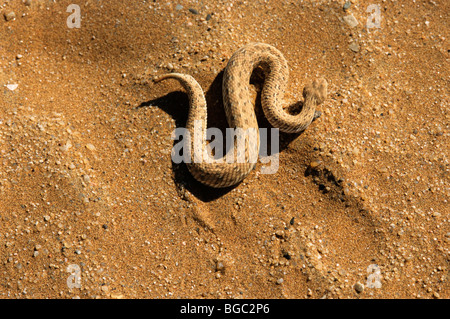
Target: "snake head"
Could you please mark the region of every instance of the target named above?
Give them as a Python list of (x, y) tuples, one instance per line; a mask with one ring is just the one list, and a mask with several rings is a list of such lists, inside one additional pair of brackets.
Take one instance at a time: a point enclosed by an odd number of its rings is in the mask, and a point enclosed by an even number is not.
[(305, 86), (304, 90), (303, 91), (303, 96), (305, 99), (310, 98), (312, 98), (317, 101), (317, 104), (321, 104), (326, 99), (327, 95), (327, 82), (324, 78), (320, 78), (315, 80), (311, 83)]

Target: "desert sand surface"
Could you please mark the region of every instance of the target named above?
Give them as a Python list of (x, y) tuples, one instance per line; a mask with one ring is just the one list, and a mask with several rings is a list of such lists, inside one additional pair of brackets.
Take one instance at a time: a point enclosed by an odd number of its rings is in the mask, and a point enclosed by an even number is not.
[[(299, 0), (185, 1), (96, 1), (0, 0), (0, 298), (236, 298), (450, 298), (449, 155), (449, 0), (361, 1)], [(279, 169), (275, 174), (261, 174), (261, 162), (240, 185), (225, 189), (208, 188), (193, 179), (184, 164), (175, 164), (171, 159), (173, 129), (185, 126), (189, 105), (186, 93), (176, 80), (154, 83), (152, 78), (168, 72), (191, 74), (207, 93), (209, 125), (223, 128), (227, 126), (221, 98), (221, 74), (232, 54), (245, 44), (262, 41), (279, 49), (289, 62), (290, 74), (286, 101), (301, 101), (303, 87), (320, 76), (328, 80), (328, 99), (317, 108), (323, 113), (302, 134), (280, 134)], [(251, 87), (260, 125), (270, 127), (261, 115), (259, 93), (263, 80), (256, 75)], [(80, 7), (79, 21), (71, 7), (74, 3)]]

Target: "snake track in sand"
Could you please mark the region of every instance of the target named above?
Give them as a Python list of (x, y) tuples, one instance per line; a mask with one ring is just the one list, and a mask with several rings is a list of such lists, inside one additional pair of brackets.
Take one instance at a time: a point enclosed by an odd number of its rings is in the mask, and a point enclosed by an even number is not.
[[(272, 46), (261, 43), (253, 43), (242, 47), (232, 55), (224, 71), (222, 86), (223, 102), (228, 123), (230, 128), (259, 129), (253, 105), (250, 98), (249, 89), (250, 77), (254, 69), (259, 66), (264, 70), (265, 79), (261, 94), (261, 104), (266, 118), (273, 127), (278, 128), (283, 132), (294, 133), (305, 130), (315, 117), (315, 107), (320, 104), (326, 99), (327, 91), (327, 82), (322, 78), (314, 81), (306, 86), (303, 91), (304, 102), (301, 112), (295, 115), (288, 113), (281, 105), (288, 80), (288, 64), (281, 52)], [(194, 160), (194, 154), (191, 150), (196, 148), (193, 137), (185, 144), (192, 159), (187, 165), (188, 169), (195, 179), (209, 186), (218, 188), (232, 186), (242, 181), (251, 171), (255, 166), (255, 161), (249, 161), (249, 147), (256, 147), (256, 152), (259, 152), (259, 133), (255, 138), (245, 137), (245, 162), (235, 161), (231, 163), (224, 160), (212, 162), (203, 161), (199, 162)], [(201, 143), (200, 147), (202, 152), (206, 149), (206, 134), (207, 112), (206, 102), (202, 88), (192, 76), (178, 73), (170, 73), (154, 78), (155, 83), (170, 78), (177, 79), (188, 93), (190, 108), (186, 128), (194, 137), (194, 123), (201, 123)]]

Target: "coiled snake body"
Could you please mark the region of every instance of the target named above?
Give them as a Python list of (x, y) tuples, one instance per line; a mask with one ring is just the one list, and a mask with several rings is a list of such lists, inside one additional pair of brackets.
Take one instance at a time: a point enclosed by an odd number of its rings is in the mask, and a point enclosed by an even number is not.
[[(250, 76), (256, 67), (261, 66), (265, 75), (264, 83), (261, 94), (261, 103), (264, 113), (270, 124), (284, 132), (293, 133), (305, 130), (315, 117), (315, 107), (325, 100), (327, 93), (327, 82), (321, 78), (306, 86), (303, 91), (304, 101), (301, 112), (295, 115), (290, 114), (282, 108), (281, 104), (286, 87), (289, 73), (287, 62), (281, 52), (272, 46), (261, 43), (252, 43), (241, 48), (232, 55), (225, 69), (222, 82), (223, 102), (228, 123), (231, 128), (253, 129), (258, 130), (258, 126), (253, 104), (250, 99), (249, 88)], [(228, 162), (224, 160), (208, 161), (195, 161), (193, 149), (202, 153), (206, 148), (206, 133), (207, 111), (206, 102), (202, 88), (192, 76), (178, 73), (170, 73), (154, 78), (155, 83), (170, 78), (177, 79), (188, 93), (190, 108), (186, 128), (190, 133), (191, 137), (186, 146), (192, 160), (186, 165), (195, 179), (209, 186), (218, 188), (232, 186), (242, 181), (251, 171), (255, 166), (255, 161), (249, 160), (251, 146), (257, 153), (259, 149), (259, 133), (253, 138), (246, 135), (245, 142), (245, 161), (238, 161)], [(194, 144), (194, 128), (200, 130), (201, 140), (200, 146)], [(201, 124), (200, 129), (194, 125)]]

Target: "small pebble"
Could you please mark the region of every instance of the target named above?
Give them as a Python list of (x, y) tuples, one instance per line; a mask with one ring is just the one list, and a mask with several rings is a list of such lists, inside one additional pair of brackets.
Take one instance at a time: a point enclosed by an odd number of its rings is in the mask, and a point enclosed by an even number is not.
[(64, 152), (68, 150), (72, 147), (72, 144), (69, 139), (64, 145), (60, 146), (60, 150)]
[(216, 265), (216, 271), (220, 271), (223, 272), (225, 267), (224, 268), (224, 264), (222, 262), (218, 262)]
[(166, 68), (167, 66), (167, 69), (171, 71), (172, 69), (173, 71), (174, 67), (172, 63), (167, 63)]
[(87, 145), (86, 143), (86, 148), (92, 151), (95, 151), (96, 148), (95, 147), (93, 144), (88, 143)]
[(4, 13), (5, 20), (8, 21), (14, 20), (16, 17), (15, 12), (11, 11), (10, 12)]
[(198, 14), (198, 11), (196, 9), (190, 8), (189, 7), (189, 11), (194, 14)]
[(315, 169), (316, 168), (320, 165), (321, 161), (317, 160), (314, 160), (310, 162), (309, 166), (311, 169)]
[(277, 279), (276, 283), (279, 285), (280, 285), (284, 282), (283, 278), (278, 278), (280, 279)]
[(114, 299), (123, 299), (124, 297), (124, 295), (120, 293), (116, 293), (114, 292), (110, 294), (110, 297)]
[(24, 3), (26, 6), (31, 6), (32, 2), (32, 0), (25, 0)]
[(349, 26), (353, 28), (354, 27), (358, 25), (358, 21), (356, 19), (353, 15), (348, 15), (343, 18), (344, 22), (348, 24)]
[(85, 174), (83, 175), (82, 175), (84, 182), (89, 183), (90, 181), (90, 176)]
[(432, 215), (432, 217), (439, 217), (442, 215), (438, 212), (433, 212)]
[(279, 238), (283, 238), (285, 234), (285, 232), (281, 230), (277, 230), (275, 233), (275, 237), (276, 236)]
[(211, 14), (207, 14), (206, 19), (206, 21), (208, 21), (212, 18)]
[(354, 286), (355, 291), (358, 293), (362, 293), (364, 290), (364, 285), (359, 282), (357, 282)]
[(177, 4), (175, 8), (178, 12), (179, 11), (183, 9), (183, 6), (179, 4)]
[(350, 8), (351, 4), (351, 2), (350, 1), (346, 1), (343, 7), (344, 11), (345, 11)]
[(6, 86), (9, 90), (14, 91), (18, 86), (18, 84), (7, 84)]
[(349, 45), (349, 49), (356, 53), (359, 52), (360, 47), (359, 44), (358, 44), (354, 42), (353, 42)]

